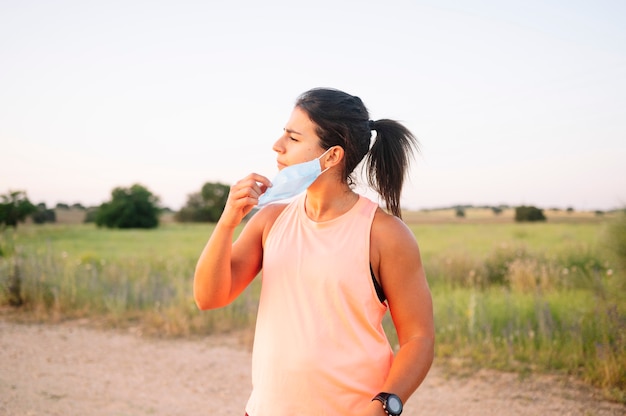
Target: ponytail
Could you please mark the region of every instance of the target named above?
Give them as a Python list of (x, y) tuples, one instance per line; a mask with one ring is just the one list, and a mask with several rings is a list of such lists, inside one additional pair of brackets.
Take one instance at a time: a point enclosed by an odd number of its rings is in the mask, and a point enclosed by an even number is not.
[(397, 217), (401, 218), (400, 198), (404, 180), (408, 170), (410, 159), (413, 155), (414, 150), (419, 151), (418, 142), (411, 132), (404, 126), (397, 121), (386, 119), (369, 122), (370, 128), (376, 131), (376, 139), (370, 150), (366, 156), (365, 165), (369, 185), (385, 200), (387, 210)]

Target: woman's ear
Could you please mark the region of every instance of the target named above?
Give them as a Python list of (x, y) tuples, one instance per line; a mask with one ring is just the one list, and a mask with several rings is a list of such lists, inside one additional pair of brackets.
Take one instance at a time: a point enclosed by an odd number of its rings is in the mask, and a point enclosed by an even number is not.
[(345, 154), (344, 149), (340, 146), (334, 146), (328, 150), (326, 154), (323, 159), (323, 169), (328, 169), (333, 167), (341, 163), (343, 159)]

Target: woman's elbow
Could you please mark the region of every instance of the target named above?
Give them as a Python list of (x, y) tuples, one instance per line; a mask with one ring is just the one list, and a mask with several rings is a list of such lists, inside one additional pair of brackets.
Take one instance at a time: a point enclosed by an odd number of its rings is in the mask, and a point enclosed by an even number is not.
[(198, 309), (203, 311), (218, 308), (219, 306), (214, 298), (205, 294), (194, 291), (194, 298), (196, 305)]
[(220, 308), (225, 306), (231, 303), (227, 300), (219, 298), (214, 294), (211, 294), (206, 291), (201, 291), (194, 288), (194, 300), (199, 310), (208, 310)]
[(204, 299), (196, 296), (195, 299), (196, 306), (197, 306), (199, 310), (203, 311), (213, 309), (212, 304)]

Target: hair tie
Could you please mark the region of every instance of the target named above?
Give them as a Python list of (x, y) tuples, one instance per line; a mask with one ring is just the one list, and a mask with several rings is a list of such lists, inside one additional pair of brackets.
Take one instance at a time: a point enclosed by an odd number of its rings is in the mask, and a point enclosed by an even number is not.
[(377, 123), (373, 120), (369, 120), (368, 125), (369, 123), (369, 129), (372, 130), (376, 130), (375, 123)]

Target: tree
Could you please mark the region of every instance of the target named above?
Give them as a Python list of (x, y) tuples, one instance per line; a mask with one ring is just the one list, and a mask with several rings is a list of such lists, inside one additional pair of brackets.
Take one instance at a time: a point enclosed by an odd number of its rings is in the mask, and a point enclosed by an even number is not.
[(539, 221), (546, 221), (546, 218), (542, 210), (536, 207), (532, 206), (520, 206), (515, 208), (515, 222), (524, 222), (526, 221), (530, 222)]
[(32, 219), (35, 224), (42, 224), (48, 222), (56, 222), (56, 212), (52, 209), (48, 209), (45, 203), (41, 203), (37, 205), (37, 206), (35, 211), (31, 214)]
[(499, 206), (492, 206), (491, 209), (494, 215), (498, 216), (499, 215), (503, 212), (503, 208)]
[(0, 198), (2, 201), (0, 204), (0, 225), (9, 226), (16, 228), (19, 222), (24, 222), (27, 216), (36, 211), (36, 207), (28, 200), (27, 194), (23, 191), (9, 191), (9, 194), (1, 195)]
[(96, 223), (99, 227), (104, 226), (108, 228), (154, 228), (158, 226), (158, 221), (159, 207), (158, 209), (159, 198), (151, 193), (148, 189), (143, 186), (138, 184), (134, 184), (129, 188), (116, 187), (112, 192), (112, 197), (111, 201), (103, 203), (98, 209), (96, 216)]
[(205, 183), (200, 192), (189, 194), (186, 205), (174, 215), (177, 221), (186, 222), (216, 222), (221, 215), (225, 207), (230, 187), (227, 185), (219, 183)]
[(86, 208), (85, 218), (84, 219), (84, 223), (95, 223), (96, 221), (97, 216), (99, 207), (88, 207), (90, 208)]

